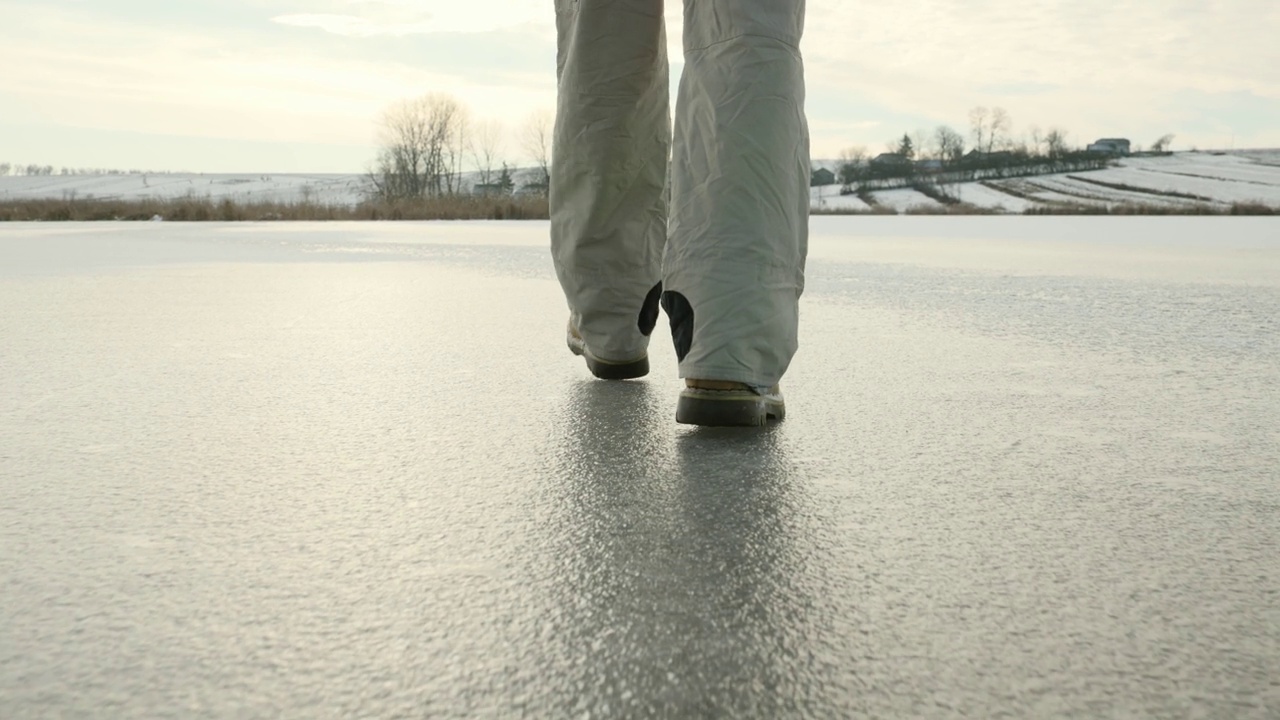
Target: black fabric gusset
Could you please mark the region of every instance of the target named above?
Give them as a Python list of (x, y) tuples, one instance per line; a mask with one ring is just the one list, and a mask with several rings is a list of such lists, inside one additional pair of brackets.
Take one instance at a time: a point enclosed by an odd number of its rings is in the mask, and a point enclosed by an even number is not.
[(661, 294), (661, 304), (670, 319), (673, 341), (678, 360), (682, 363), (691, 350), (694, 325), (694, 310), (685, 296), (678, 292), (668, 291)]
[(646, 337), (650, 337), (656, 327), (659, 315), (659, 306), (664, 284), (660, 280), (648, 293), (642, 305), (638, 320), (638, 330)]

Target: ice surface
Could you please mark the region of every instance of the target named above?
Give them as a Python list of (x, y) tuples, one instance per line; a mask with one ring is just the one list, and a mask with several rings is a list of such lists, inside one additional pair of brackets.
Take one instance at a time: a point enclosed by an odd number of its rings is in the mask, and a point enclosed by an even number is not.
[(662, 332), (654, 338), (652, 375), (642, 382), (600, 383), (563, 347), (565, 308), (547, 255), (547, 223), (0, 224), (0, 703), (7, 716), (220, 717), (566, 717), (1273, 716), (1280, 648), (1275, 599), (1280, 593), (1280, 241), (1271, 218), (858, 217), (815, 217), (798, 356), (785, 381), (789, 420), (763, 432), (705, 432), (674, 425), (675, 356)]

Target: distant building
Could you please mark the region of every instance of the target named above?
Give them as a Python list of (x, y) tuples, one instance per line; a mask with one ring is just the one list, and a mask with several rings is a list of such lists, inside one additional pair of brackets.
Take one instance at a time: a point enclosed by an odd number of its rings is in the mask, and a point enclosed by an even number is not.
[(485, 196), (508, 194), (509, 188), (500, 183), (476, 183), (472, 189), (472, 194), (476, 195)]
[(941, 160), (937, 159), (924, 159), (916, 162), (915, 166), (918, 171), (926, 173), (940, 173), (943, 169), (943, 164)]
[(873, 169), (896, 169), (911, 166), (911, 160), (904, 155), (899, 153), (882, 153), (870, 161), (870, 164)]
[(972, 150), (964, 156), (964, 162), (969, 165), (986, 166), (1008, 164), (1014, 159), (1014, 155), (1011, 151), (1005, 150), (1001, 150), (989, 152), (985, 152), (977, 150)]
[(820, 168), (812, 171), (811, 176), (811, 187), (818, 187), (836, 184), (836, 176), (831, 170), (824, 168)]
[(1130, 155), (1131, 149), (1131, 143), (1129, 139), (1115, 138), (1103, 138), (1087, 146), (1087, 151), (1091, 153), (1124, 156)]

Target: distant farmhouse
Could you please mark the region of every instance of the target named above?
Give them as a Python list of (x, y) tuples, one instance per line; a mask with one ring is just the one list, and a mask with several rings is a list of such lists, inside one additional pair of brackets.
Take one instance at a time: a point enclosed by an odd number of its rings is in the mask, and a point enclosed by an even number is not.
[(1131, 152), (1131, 143), (1129, 139), (1115, 138), (1103, 138), (1087, 146), (1087, 151), (1091, 153), (1121, 156), (1128, 156)]
[(870, 166), (874, 169), (879, 169), (883, 170), (907, 167), (911, 165), (911, 160), (904, 155), (899, 153), (890, 153), (886, 152), (879, 155), (870, 161)]
[(831, 170), (824, 168), (815, 169), (811, 174), (811, 187), (817, 187), (831, 185), (835, 184), (836, 180), (836, 176)]
[(971, 165), (987, 165), (1010, 164), (1015, 158), (1014, 153), (1008, 150), (1001, 150), (986, 152), (974, 149), (967, 153), (964, 157), (964, 161)]

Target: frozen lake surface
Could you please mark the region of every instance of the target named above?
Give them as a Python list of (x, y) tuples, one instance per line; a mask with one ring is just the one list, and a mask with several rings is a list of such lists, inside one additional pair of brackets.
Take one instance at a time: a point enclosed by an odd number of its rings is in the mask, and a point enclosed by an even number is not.
[(178, 225), (174, 224), (0, 225), (0, 714), (9, 717), (996, 717), (1278, 717), (1280, 705), (1280, 222), (1266, 218), (842, 218), (816, 217), (799, 355), (785, 382), (789, 419), (766, 431), (705, 431), (674, 425), (675, 364), (667, 334), (655, 335), (653, 375), (637, 383), (595, 382), (563, 346), (565, 310), (549, 264), (546, 223)]

